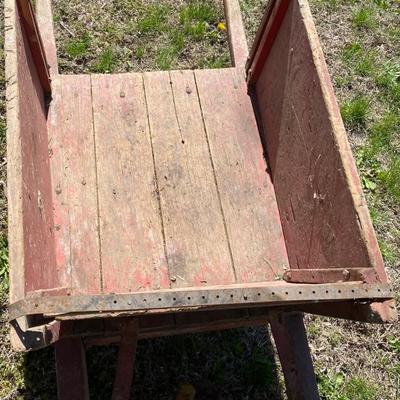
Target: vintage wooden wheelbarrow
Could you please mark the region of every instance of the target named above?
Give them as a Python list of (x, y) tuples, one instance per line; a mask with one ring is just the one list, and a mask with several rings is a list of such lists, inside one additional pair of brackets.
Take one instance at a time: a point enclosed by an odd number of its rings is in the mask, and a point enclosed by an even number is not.
[(37, 0), (36, 18), (29, 0), (6, 0), (6, 61), (8, 113), (8, 167), (11, 286), (9, 314), (12, 327), (12, 343), (16, 349), (29, 350), (55, 344), (59, 399), (84, 399), (88, 397), (83, 345), (120, 343), (120, 350), (113, 395), (114, 399), (129, 399), (137, 339), (166, 335), (270, 323), (284, 372), (290, 399), (318, 399), (318, 394), (302, 318), (305, 312), (369, 322), (386, 322), (396, 319), (395, 306), (370, 218), (311, 15), (306, 0), (271, 0), (249, 56), (237, 0), (225, 0), (233, 67), (226, 69), (93, 75), (58, 75), (50, 0)]

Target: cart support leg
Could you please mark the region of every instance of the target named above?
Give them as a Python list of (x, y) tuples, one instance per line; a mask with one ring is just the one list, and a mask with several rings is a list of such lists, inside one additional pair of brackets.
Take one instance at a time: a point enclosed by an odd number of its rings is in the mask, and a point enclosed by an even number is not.
[(289, 400), (320, 400), (311, 356), (303, 320), (303, 315), (300, 313), (280, 313), (271, 315), (270, 322), (272, 332), (282, 366), (285, 379), (287, 393)]
[(89, 400), (89, 393), (87, 375), (85, 351), (82, 342), (80, 338), (65, 338), (67, 339), (62, 339), (55, 344), (56, 366), (58, 400)]
[(131, 321), (123, 326), (121, 334), (121, 339), (118, 356), (116, 373), (112, 396), (112, 400), (129, 400), (131, 391), (136, 353), (138, 333), (138, 325), (137, 321)]

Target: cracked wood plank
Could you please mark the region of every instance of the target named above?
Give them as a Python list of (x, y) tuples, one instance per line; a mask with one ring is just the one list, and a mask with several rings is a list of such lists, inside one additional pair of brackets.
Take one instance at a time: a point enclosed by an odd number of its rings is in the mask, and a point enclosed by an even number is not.
[(169, 288), (168, 268), (164, 251), (162, 229), (153, 161), (142, 75), (138, 74), (120, 74), (116, 75), (92, 75), (94, 122), (96, 148), (100, 219), (103, 283), (105, 293), (156, 289)]
[(166, 249), (172, 287), (200, 286), (231, 283), (235, 281), (218, 195), (198, 101), (196, 87), (192, 71), (178, 71), (176, 72), (153, 72), (144, 74), (145, 89), (158, 183), (165, 234)]
[(240, 71), (232, 68), (226, 69), (195, 71), (196, 81), (212, 158), (214, 162), (216, 178), (220, 192), (236, 273), (238, 283), (245, 282), (270, 281), (276, 279), (288, 266), (288, 262), (274, 190), (267, 168), (259, 133), (250, 98), (247, 94), (247, 87), (244, 77)]
[(90, 77), (83, 75), (55, 75), (53, 79), (53, 98), (49, 111), (48, 127), (49, 131), (49, 147), (53, 194), (57, 268), (61, 276), (61, 286), (70, 287), (72, 294), (95, 293), (101, 292), (101, 281), (100, 258), (98, 234), (98, 218), (96, 180), (96, 170), (92, 114), (92, 102)]

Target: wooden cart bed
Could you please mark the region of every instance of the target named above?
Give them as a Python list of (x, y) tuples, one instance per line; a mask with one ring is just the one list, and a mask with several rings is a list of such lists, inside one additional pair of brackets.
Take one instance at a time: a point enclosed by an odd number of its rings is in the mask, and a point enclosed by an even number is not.
[[(58, 75), (49, 1), (38, 2), (43, 42), (29, 1), (6, 0), (7, 29), (6, 50), (8, 113), (8, 152), (11, 304), (10, 320), (25, 319), (25, 328), (32, 328), (53, 319), (74, 319), (154, 313), (176, 313), (210, 309), (302, 305), (302, 310), (367, 320), (377, 317), (385, 321), (396, 317), (385, 270), (308, 5), (304, 0), (271, 0), (245, 69), (247, 50), (238, 2), (225, 0), (234, 68), (226, 69), (93, 75)], [(340, 301), (351, 301), (349, 308), (337, 306)], [(327, 302), (322, 312), (317, 303)]]
[(230, 68), (217, 70), (154, 72), (142, 74), (59, 76), (53, 82), (53, 98), (49, 113), (50, 162), (56, 223), (56, 263), (62, 272), (63, 286), (70, 288), (72, 294), (135, 292), (149, 290), (272, 281), (281, 277), (289, 266), (273, 187), (268, 171), (243, 71)]

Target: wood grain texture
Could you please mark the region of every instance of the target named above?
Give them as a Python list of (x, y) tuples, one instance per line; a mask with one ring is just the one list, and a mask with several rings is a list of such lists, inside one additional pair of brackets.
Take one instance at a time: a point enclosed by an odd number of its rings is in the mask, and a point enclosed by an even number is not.
[(285, 313), (275, 314), (271, 313), (269, 319), (272, 332), (284, 375), (286, 387), (286, 392), (289, 400), (318, 400), (320, 399), (310, 351), (307, 338), (306, 331), (304, 325), (302, 313)]
[(56, 343), (55, 348), (57, 387), (57, 399), (62, 400), (89, 400), (89, 392), (85, 351), (82, 342), (80, 338), (65, 338)]
[(17, 46), (21, 39), (21, 32), (17, 25), (18, 18), (16, 10), (15, 0), (5, 0), (4, 18), (5, 24), (5, 44), (4, 42), (5, 56), (6, 98), (7, 114), (7, 172), (8, 226), (9, 256), (10, 269), (9, 273), (10, 287), (9, 297), (11, 302), (15, 302), (24, 298), (25, 288), (24, 246), (22, 180), (21, 137), (21, 129), (19, 99), (19, 85), (17, 84), (18, 70), (18, 57)]
[(142, 76), (138, 74), (122, 74), (109, 76), (96, 75), (92, 77), (93, 103), (96, 146), (101, 238), (103, 282), (104, 292), (123, 292), (153, 289), (169, 288), (169, 277), (163, 242), (162, 227), (155, 177)]
[(187, 70), (186, 72), (173, 72), (145, 73), (144, 79), (150, 126), (165, 235), (166, 249), (172, 287), (198, 286), (233, 283), (235, 280), (216, 187), (200, 110), (193, 73)]
[[(386, 281), (382, 260), (378, 249), (352, 156), (315, 29), (308, 6), (304, 1), (293, 1), (272, 48), (259, 81), (256, 84), (256, 94), (270, 159), (274, 184), (281, 216), (290, 262), (292, 268), (375, 267), (381, 280)], [(269, 85), (272, 76), (282, 68), (286, 68), (286, 84)], [(282, 99), (281, 120), (277, 118), (276, 110), (271, 99)], [(288, 35), (290, 22), (292, 34)], [(278, 80), (285, 78), (280, 73)]]
[(241, 72), (234, 69), (211, 70), (195, 71), (196, 79), (203, 115), (223, 208), (238, 282), (252, 282), (273, 280), (289, 266), (273, 186), (269, 175), (250, 98), (247, 94), (247, 85)]
[(58, 74), (58, 70), (57, 53), (53, 22), (53, 16), (52, 9), (51, 0), (36, 0), (36, 17), (41, 37), (46, 58), (49, 68), (50, 75)]
[(225, 15), (227, 20), (227, 24), (229, 37), (229, 42), (231, 55), (233, 66), (241, 68), (245, 66), (248, 56), (248, 48), (246, 36), (243, 23), (242, 18), (240, 7), (239, 0), (224, 0), (225, 11)]
[(9, 228), (11, 272), (10, 276), (11, 292), (10, 296), (12, 300), (16, 297), (21, 298), (26, 291), (51, 288), (58, 285), (58, 275), (55, 266), (54, 239), (52, 216), (52, 204), (50, 170), (48, 156), (48, 140), (46, 124), (46, 112), (43, 90), (21, 21), (16, 3), (6, 4), (7, 19), (6, 52), (8, 116), (8, 148)]
[(50, 107), (48, 125), (54, 208), (54, 217), (56, 240), (56, 259), (61, 279), (61, 286), (71, 288), (72, 294), (85, 293), (99, 293), (101, 289), (101, 271), (98, 232), (98, 220), (95, 153), (92, 114), (92, 102), (90, 77), (82, 75), (70, 76), (66, 75), (60, 76), (54, 75), (53, 80), (53, 99)]
[(19, 18), (18, 23), (23, 31), (26, 43), (25, 42), (25, 47), (30, 49), (31, 57), (32, 61), (35, 66), (36, 73), (43, 91), (47, 94), (51, 94), (50, 76), (44, 48), (38, 28), (32, 4), (30, 0), (16, 0), (17, 7)]

